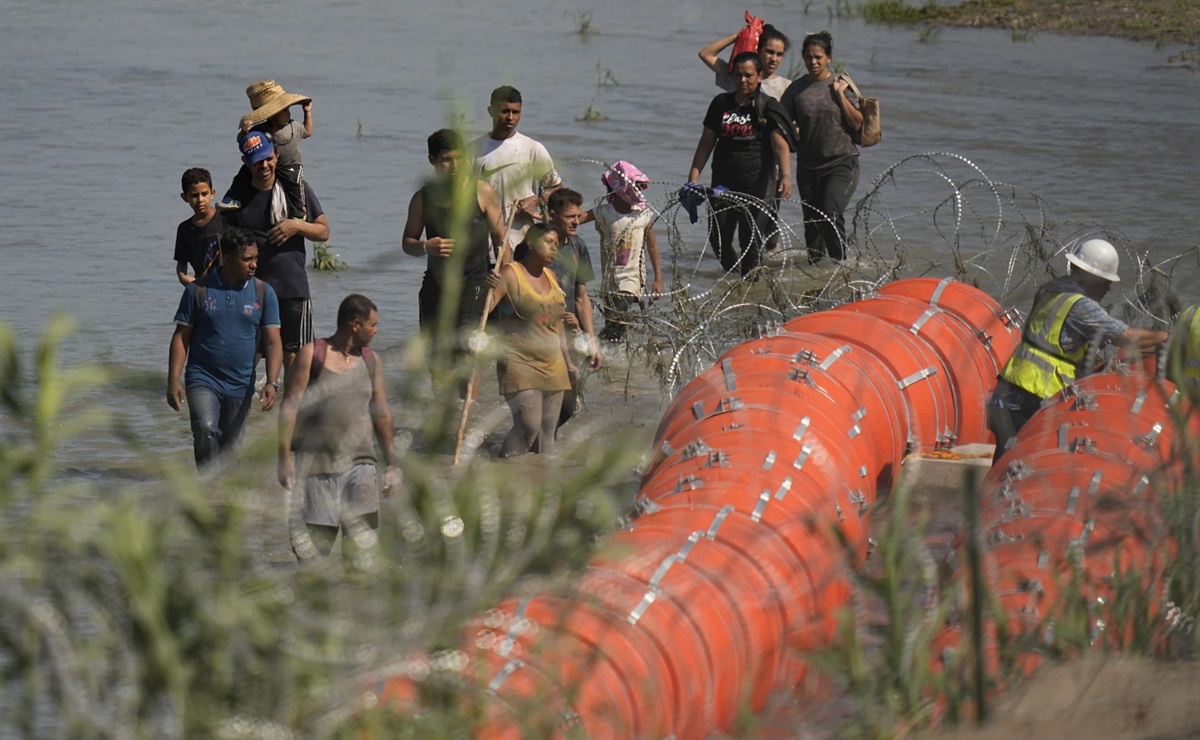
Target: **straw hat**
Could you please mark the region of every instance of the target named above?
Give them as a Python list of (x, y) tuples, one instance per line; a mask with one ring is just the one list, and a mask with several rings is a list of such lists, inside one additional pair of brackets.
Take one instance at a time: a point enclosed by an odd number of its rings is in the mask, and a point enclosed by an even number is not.
[(252, 125), (261, 123), (293, 105), (310, 102), (311, 98), (296, 94), (289, 94), (277, 83), (272, 79), (255, 82), (247, 87), (246, 92), (253, 110), (242, 119)]

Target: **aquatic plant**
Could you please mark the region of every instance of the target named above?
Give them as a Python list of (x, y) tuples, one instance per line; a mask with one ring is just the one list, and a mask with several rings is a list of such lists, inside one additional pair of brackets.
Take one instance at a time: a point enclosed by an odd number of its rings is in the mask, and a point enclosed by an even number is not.
[(322, 242), (317, 242), (313, 244), (313, 256), (311, 261), (311, 265), (314, 270), (323, 271), (336, 271), (348, 268), (348, 265), (340, 259), (340, 255), (332, 252), (329, 244)]

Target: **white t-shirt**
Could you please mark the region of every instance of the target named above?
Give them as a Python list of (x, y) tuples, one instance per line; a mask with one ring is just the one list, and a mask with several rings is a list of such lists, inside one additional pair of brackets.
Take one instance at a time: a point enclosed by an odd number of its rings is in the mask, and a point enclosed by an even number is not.
[(653, 222), (655, 215), (649, 208), (622, 214), (607, 199), (594, 209), (596, 231), (600, 234), (602, 275), (602, 292), (616, 291), (629, 293), (641, 298), (646, 291), (645, 248), (645, 230)]
[[(498, 141), (486, 135), (472, 142), (472, 151), (476, 152), (475, 169), (481, 178), (494, 188), (501, 206), (505, 223), (507, 223), (515, 200), (523, 199), (560, 184), (561, 179), (546, 148), (535, 140), (516, 131), (512, 137)], [(526, 214), (518, 213), (509, 232), (509, 243), (514, 246), (522, 240), (533, 220)]]

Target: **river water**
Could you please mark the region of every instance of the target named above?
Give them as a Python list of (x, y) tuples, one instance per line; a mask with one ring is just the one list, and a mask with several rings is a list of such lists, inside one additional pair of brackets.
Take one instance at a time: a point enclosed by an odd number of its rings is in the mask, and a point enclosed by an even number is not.
[[(331, 332), (336, 305), (348, 291), (368, 294), (381, 308), (380, 348), (399, 347), (414, 331), (422, 261), (402, 255), (399, 246), (407, 200), (428, 170), (424, 138), (460, 113), (468, 130), (485, 130), (487, 93), (497, 84), (513, 84), (524, 92), (522, 131), (546, 143), (567, 182), (591, 199), (601, 195), (599, 160), (631, 159), (653, 179), (658, 200), (685, 177), (707, 103), (717, 91), (695, 55), (701, 45), (739, 26), (741, 8), (713, 0), (621, 1), (572, 6), (539, 1), (413, 3), (370, 0), (162, 3), (145, 0), (3, 0), (0, 4), (0, 184), (7, 224), (1, 233), (0, 314), (29, 348), (56, 311), (75, 316), (79, 329), (63, 352), (66, 364), (97, 360), (115, 363), (120, 381), (102, 399), (152, 454), (187, 459), (190, 441), (186, 420), (170, 412), (162, 395), (171, 321), (180, 293), (171, 258), (175, 225), (190, 213), (178, 196), (179, 175), (189, 166), (209, 167), (221, 190), (235, 172), (234, 127), (247, 108), (245, 85), (266, 76), (315, 99), (316, 134), (303, 144), (306, 170), (333, 227), (331, 242), (350, 270), (311, 275), (318, 333)], [(955, 232), (967, 252), (998, 246), (995, 229), (1048, 219), (1064, 222), (1066, 235), (1097, 224), (1128, 237), (1125, 245), (1164, 258), (1197, 244), (1194, 143), (1200, 136), (1200, 76), (1165, 62), (1174, 49), (1103, 38), (1037, 37), (1017, 42), (1008, 31), (943, 29), (924, 43), (912, 29), (864, 24), (814, 3), (805, 15), (793, 3), (749, 7), (798, 40), (807, 32), (828, 28), (836, 40), (834, 59), (846, 65), (865, 92), (882, 100), (885, 139), (862, 155), (861, 197), (887, 168), (905, 161), (874, 202), (873, 239), (896, 240), (934, 261), (946, 258), (946, 222), (929, 213), (957, 184), (981, 175), (1016, 187), (1026, 208), (998, 213), (992, 196), (973, 197)], [(590, 380), (587, 415), (602, 422), (601, 440), (624, 434), (631, 424), (647, 437), (666, 402), (656, 379), (637, 365), (627, 381), (622, 358), (612, 358), (613, 372)], [(97, 428), (68, 449), (74, 471), (105, 478), (134, 455), (106, 429)], [(703, 233), (685, 228), (679, 243), (690, 270), (703, 255)], [(1175, 275), (1186, 299), (1197, 300), (1195, 259)], [(575, 32), (584, 13), (591, 13), (589, 36)], [(589, 105), (607, 120), (579, 121)], [(924, 152), (954, 153), (925, 160), (906, 159)], [(800, 209), (792, 205), (782, 218), (796, 224)], [(798, 48), (783, 63), (799, 66)]]

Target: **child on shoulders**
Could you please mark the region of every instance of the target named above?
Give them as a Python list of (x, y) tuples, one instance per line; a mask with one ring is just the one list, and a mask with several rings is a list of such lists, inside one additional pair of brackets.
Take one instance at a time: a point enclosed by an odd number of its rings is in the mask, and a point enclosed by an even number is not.
[[(599, 337), (607, 341), (623, 340), (630, 321), (629, 311), (635, 302), (644, 309), (643, 299), (648, 295), (651, 299), (663, 293), (663, 285), (660, 252), (652, 225), (657, 216), (648, 206), (643, 194), (650, 181), (637, 167), (625, 161), (618, 161), (609, 167), (600, 178), (609, 193), (603, 203), (584, 214), (581, 223), (593, 221), (600, 236), (602, 273), (601, 292), (602, 313), (606, 323)], [(648, 253), (654, 279), (648, 292), (645, 257)]]
[[(237, 136), (239, 143), (251, 131), (269, 134), (277, 157), (276, 176), (283, 188), (287, 202), (289, 218), (304, 220), (307, 215), (303, 183), (304, 175), (299, 143), (303, 139), (312, 136), (314, 127), (311, 98), (288, 93), (272, 79), (252, 83), (246, 90), (253, 110), (242, 118)], [(216, 207), (222, 210), (235, 210), (253, 196), (250, 170), (243, 164), (223, 199)], [(290, 107), (297, 104), (301, 105), (304, 113), (302, 125), (291, 117)]]

